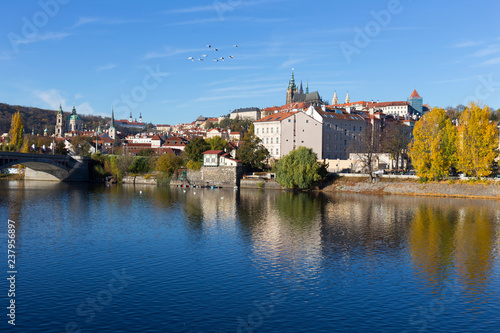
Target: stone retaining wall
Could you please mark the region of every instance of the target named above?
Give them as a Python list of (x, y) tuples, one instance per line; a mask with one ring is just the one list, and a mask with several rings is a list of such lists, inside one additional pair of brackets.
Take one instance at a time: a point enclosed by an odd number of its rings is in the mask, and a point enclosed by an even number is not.
[(272, 189), (279, 190), (283, 189), (276, 181), (260, 179), (242, 179), (240, 182), (240, 188), (251, 188), (268, 189)]
[(500, 182), (486, 184), (478, 183), (422, 183), (407, 181), (395, 182), (387, 182), (381, 181), (373, 183), (366, 181), (352, 181), (342, 178), (324, 190), (329, 191), (334, 191), (354, 193), (388, 194), (403, 195), (441, 196), (446, 197), (460, 197), (483, 198), (493, 198), (500, 199)]
[(127, 176), (123, 178), (122, 183), (127, 184), (140, 184), (153, 185), (157, 185), (157, 181), (156, 178), (152, 177), (145, 178), (144, 176)]

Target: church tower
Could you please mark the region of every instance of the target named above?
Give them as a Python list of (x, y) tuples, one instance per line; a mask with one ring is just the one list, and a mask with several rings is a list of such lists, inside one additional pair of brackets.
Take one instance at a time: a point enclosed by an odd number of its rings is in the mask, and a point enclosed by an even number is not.
[(57, 112), (55, 130), (55, 136), (58, 137), (63, 137), (64, 135), (64, 131), (63, 129), (65, 128), (63, 112), (61, 104), (60, 103), (60, 107), (58, 111)]
[(294, 95), (297, 94), (298, 90), (296, 84), (295, 86), (294, 73), (292, 68), (292, 76), (287, 89), (286, 102), (286, 104), (292, 104)]
[(142, 113), (141, 111), (139, 119), (139, 123), (142, 123)]
[(131, 124), (133, 121), (132, 112), (130, 112), (129, 121)]
[(334, 95), (332, 101), (332, 105), (338, 105), (339, 103), (338, 98), (335, 90)]
[(347, 92), (345, 103), (348, 104), (346, 103), (350, 103), (349, 93)]
[(108, 135), (112, 140), (115, 140), (116, 136), (116, 130), (114, 126), (114, 110), (112, 107), (112, 113), (110, 123)]

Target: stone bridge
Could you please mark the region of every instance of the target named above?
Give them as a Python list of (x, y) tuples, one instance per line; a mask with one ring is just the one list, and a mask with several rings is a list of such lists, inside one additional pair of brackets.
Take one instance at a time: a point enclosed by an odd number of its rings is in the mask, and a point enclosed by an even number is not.
[(89, 181), (88, 160), (90, 158), (81, 156), (51, 155), (18, 153), (12, 152), (0, 152), (0, 169), (5, 169), (17, 164), (20, 164), (26, 167), (25, 176), (25, 180), (40, 180), (63, 181)]

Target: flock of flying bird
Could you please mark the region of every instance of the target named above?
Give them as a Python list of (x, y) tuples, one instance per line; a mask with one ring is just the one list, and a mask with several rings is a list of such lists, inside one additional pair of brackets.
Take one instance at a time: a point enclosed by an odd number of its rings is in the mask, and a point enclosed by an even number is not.
[[(219, 57), (221, 58), (214, 58), (213, 61), (216, 62), (223, 61), (226, 59), (223, 57)], [(202, 57), (197, 59), (199, 61), (204, 61), (207, 56), (207, 54), (204, 54), (201, 56)], [(212, 45), (207, 45), (205, 46), (212, 50), (218, 52), (219, 50), (220, 49), (214, 48), (212, 48)], [(193, 61), (196, 59), (191, 56), (186, 59)], [(230, 54), (229, 58), (232, 59), (235, 57), (231, 55)], [(238, 47), (238, 45), (234, 45), (233, 47)]]

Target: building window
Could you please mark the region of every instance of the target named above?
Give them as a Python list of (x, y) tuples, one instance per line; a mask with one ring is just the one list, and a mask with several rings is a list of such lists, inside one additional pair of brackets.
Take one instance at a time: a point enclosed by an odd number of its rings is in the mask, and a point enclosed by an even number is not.
[(259, 128), (256, 129), (256, 134), (259, 134)]
[(276, 142), (278, 145), (279, 141), (279, 137), (276, 138)]
[(289, 120), (288, 118), (288, 122), (291, 122), (290, 118)]
[(266, 131), (266, 133), (269, 133), (269, 128), (267, 128)]
[(269, 143), (273, 144), (273, 138), (271, 138), (271, 142)]
[(308, 123), (308, 120), (306, 120), (306, 123)]
[(271, 133), (273, 133), (273, 129), (275, 128), (271, 127)]
[(266, 144), (270, 143), (269, 142), (269, 138), (266, 138)]
[(276, 127), (276, 133), (279, 133), (279, 127)]
[(280, 149), (276, 148), (276, 155), (279, 155), (279, 150)]

